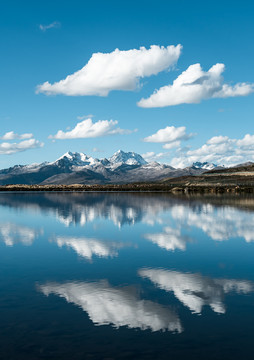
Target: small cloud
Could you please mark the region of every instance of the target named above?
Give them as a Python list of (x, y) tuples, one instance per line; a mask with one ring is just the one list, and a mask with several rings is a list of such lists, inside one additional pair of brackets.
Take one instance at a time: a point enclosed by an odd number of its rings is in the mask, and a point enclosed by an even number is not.
[(174, 81), (172, 85), (164, 86), (157, 90), (147, 99), (142, 99), (138, 102), (138, 106), (145, 108), (162, 107), (184, 104), (200, 103), (202, 100), (214, 98), (223, 98), (241, 96), (246, 96), (254, 91), (254, 84), (242, 83), (238, 83), (233, 86), (226, 84), (221, 74), (225, 71), (225, 65), (218, 63), (210, 68), (207, 72), (203, 71), (199, 63), (189, 66), (187, 70), (183, 72)]
[(215, 136), (213, 137), (207, 141), (207, 144), (212, 145), (217, 145), (222, 144), (228, 141), (230, 139), (226, 136)]
[(148, 152), (143, 154), (142, 153), (142, 157), (148, 162), (156, 161), (154, 162), (156, 162), (168, 156), (169, 156), (169, 152), (162, 152), (157, 154), (154, 152)]
[(162, 143), (171, 143), (180, 140), (186, 140), (193, 136), (192, 134), (186, 134), (186, 127), (182, 126), (182, 127), (167, 126), (166, 128), (158, 130), (155, 134), (152, 135), (145, 138), (144, 139), (145, 142)]
[(34, 139), (28, 139), (30, 140), (25, 140), (18, 143), (10, 143), (6, 142), (0, 143), (0, 155), (8, 155), (13, 154), (18, 152), (22, 152), (30, 149), (42, 147), (44, 146), (44, 144)]
[(80, 70), (59, 81), (52, 84), (47, 81), (42, 84), (37, 86), (37, 93), (43, 93), (47, 95), (53, 95), (60, 94), (70, 96), (86, 96), (90, 95), (107, 96), (110, 91), (115, 90), (133, 91), (138, 88), (140, 79), (154, 75), (171, 67), (177, 62), (183, 47), (180, 44), (176, 46), (171, 45), (166, 47), (153, 45), (148, 49), (144, 47), (123, 51), (116, 49), (110, 53), (94, 53), (86, 65)]
[(95, 147), (91, 150), (94, 152), (98, 152), (102, 153), (105, 151)]
[(167, 150), (175, 148), (179, 148), (181, 143), (179, 142), (181, 141), (175, 141), (173, 142), (164, 144), (163, 147), (165, 149), (169, 149)]
[(152, 135), (145, 138), (144, 139), (145, 142), (160, 143), (164, 143), (163, 148), (166, 149), (178, 148), (180, 145), (181, 141), (185, 141), (189, 139), (195, 135), (193, 134), (186, 134), (186, 127), (181, 127), (167, 126), (166, 128), (158, 130), (155, 134)]
[(0, 139), (9, 141), (10, 140), (19, 139), (23, 140), (26, 139), (30, 139), (34, 136), (33, 135), (32, 133), (25, 133), (20, 135), (15, 133), (12, 131), (6, 133), (1, 137), (0, 138)]
[(89, 114), (87, 115), (77, 116), (78, 121), (79, 120), (83, 120), (88, 118), (92, 118), (95, 116), (93, 114)]
[(61, 23), (57, 21), (55, 21), (47, 25), (43, 25), (41, 24), (39, 25), (39, 29), (44, 32), (50, 29), (55, 28), (59, 28), (61, 27)]
[(92, 118), (87, 119), (82, 121), (78, 123), (72, 130), (65, 132), (61, 130), (58, 131), (57, 134), (48, 136), (51, 139), (72, 139), (89, 138), (93, 138), (110, 135), (121, 134), (129, 134), (133, 132), (133, 131), (116, 127), (119, 121), (109, 120), (100, 120), (93, 123)]

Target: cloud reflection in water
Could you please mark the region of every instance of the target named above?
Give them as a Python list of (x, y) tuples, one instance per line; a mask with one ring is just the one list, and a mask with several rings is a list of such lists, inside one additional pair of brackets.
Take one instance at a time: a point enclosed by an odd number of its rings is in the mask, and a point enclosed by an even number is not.
[(176, 271), (172, 271), (160, 269), (155, 269), (145, 268), (138, 271), (139, 275), (144, 278), (147, 278), (151, 281), (158, 287), (169, 292), (173, 292), (176, 298), (182, 302), (186, 306), (194, 313), (200, 314), (204, 305), (210, 306), (213, 311), (217, 313), (225, 313), (226, 311), (223, 301), (224, 295), (234, 291), (239, 294), (247, 294), (253, 291), (253, 285), (251, 281), (228, 279), (216, 279), (204, 276), (197, 273), (187, 273)]
[(229, 206), (218, 207), (211, 204), (201, 204), (198, 208), (186, 206), (180, 204), (174, 206), (172, 209), (172, 217), (176, 220), (183, 224), (195, 227), (200, 229), (212, 239), (217, 241), (221, 241), (236, 237), (240, 237), (244, 238), (246, 242), (254, 241), (254, 213), (241, 210), (240, 212), (237, 208)]
[(105, 241), (94, 238), (76, 237), (72, 237), (56, 236), (55, 240), (58, 246), (61, 247), (66, 246), (73, 249), (78, 255), (87, 259), (91, 260), (93, 256), (103, 257), (105, 258), (110, 257), (114, 257), (118, 255), (118, 249), (122, 248), (128, 245), (120, 242)]
[(152, 242), (160, 247), (169, 251), (173, 251), (177, 249), (184, 250), (186, 249), (186, 244), (188, 240), (187, 236), (186, 236), (181, 235), (181, 233), (180, 229), (172, 228), (168, 226), (168, 227), (163, 228), (164, 232), (160, 233), (154, 233), (144, 234), (144, 238), (151, 241)]
[(16, 224), (14, 223), (0, 223), (0, 239), (8, 246), (13, 246), (14, 244), (21, 243), (27, 246), (32, 245), (33, 242), (38, 235), (42, 233), (42, 230), (38, 231), (30, 227), (25, 226)]
[(100, 281), (98, 282), (77, 282), (55, 283), (48, 283), (39, 286), (40, 291), (46, 295), (53, 294), (65, 298), (67, 302), (72, 303), (80, 307), (84, 310), (95, 325), (111, 325), (117, 328), (124, 326), (131, 328), (138, 328), (142, 330), (150, 329), (151, 331), (168, 330), (174, 332), (182, 332), (182, 327), (180, 321), (176, 313), (168, 308), (154, 302), (140, 299), (137, 294), (133, 292), (133, 288), (125, 288), (113, 287), (106, 281)]

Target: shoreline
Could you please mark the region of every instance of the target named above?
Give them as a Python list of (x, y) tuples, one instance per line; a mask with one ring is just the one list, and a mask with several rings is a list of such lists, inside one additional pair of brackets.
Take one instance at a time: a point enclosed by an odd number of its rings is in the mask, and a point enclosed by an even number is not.
[(21, 191), (34, 192), (34, 191), (41, 192), (51, 192), (55, 191), (64, 192), (155, 192), (178, 193), (254, 193), (254, 185), (221, 184), (172, 184), (150, 183), (149, 184), (144, 183), (140, 184), (121, 184), (91, 185), (71, 184), (73, 185), (6, 185), (0, 186), (0, 192), (17, 192)]

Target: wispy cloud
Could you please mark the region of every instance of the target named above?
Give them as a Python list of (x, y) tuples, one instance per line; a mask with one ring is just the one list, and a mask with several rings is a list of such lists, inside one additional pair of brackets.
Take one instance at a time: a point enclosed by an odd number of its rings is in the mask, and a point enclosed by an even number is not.
[(79, 120), (83, 120), (88, 118), (92, 118), (95, 116), (93, 114), (89, 114), (87, 115), (83, 115), (77, 116), (78, 121)]
[(254, 91), (254, 84), (242, 83), (238, 83), (233, 86), (226, 84), (221, 74), (225, 71), (225, 65), (219, 63), (213, 66), (206, 72), (202, 70), (201, 66), (197, 63), (188, 67), (188, 69), (178, 76), (176, 80), (174, 80), (173, 84), (162, 87), (154, 92), (148, 99), (142, 99), (138, 102), (138, 106), (146, 108), (171, 106), (175, 105), (184, 104), (199, 103), (203, 100), (213, 98), (223, 98), (241, 96), (246, 96)]
[(50, 29), (55, 28), (59, 28), (61, 27), (61, 23), (57, 21), (55, 21), (49, 24), (44, 25), (42, 24), (39, 25), (39, 29), (44, 32)]
[(163, 158), (165, 158), (169, 156), (169, 152), (161, 152), (157, 154), (154, 152), (147, 152), (143, 154), (142, 155), (142, 156), (147, 162), (156, 161), (156, 162), (162, 159)]
[(117, 49), (110, 53), (94, 53), (86, 65), (80, 70), (60, 81), (52, 84), (47, 81), (37, 87), (37, 93), (44, 93), (47, 95), (61, 94), (71, 96), (92, 95), (107, 96), (110, 91), (115, 90), (123, 90), (130, 91), (136, 89), (141, 78), (147, 77), (158, 74), (160, 72), (167, 69), (178, 61), (182, 47), (181, 45), (162, 47), (153, 44), (149, 49), (142, 47), (125, 51)]
[(99, 148), (95, 147), (91, 150), (94, 152), (98, 152), (102, 153), (105, 151)]
[(48, 136), (51, 139), (68, 139), (89, 138), (93, 138), (110, 135), (121, 134), (129, 134), (134, 131), (122, 129), (118, 127), (116, 127), (119, 121), (115, 120), (100, 120), (94, 123), (91, 118), (87, 119), (82, 121), (78, 123), (72, 130), (65, 132), (61, 130), (58, 131), (57, 134)]

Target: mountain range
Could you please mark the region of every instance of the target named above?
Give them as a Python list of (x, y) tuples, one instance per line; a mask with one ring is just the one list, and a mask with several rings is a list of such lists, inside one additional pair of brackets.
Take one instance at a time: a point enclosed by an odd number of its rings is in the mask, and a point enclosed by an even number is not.
[(200, 175), (206, 171), (218, 168), (216, 164), (196, 162), (192, 166), (181, 169), (177, 169), (165, 164), (161, 164), (157, 162), (148, 162), (140, 155), (134, 152), (126, 152), (119, 150), (109, 158), (97, 159), (83, 153), (73, 152), (68, 152), (63, 155), (54, 162), (44, 162), (39, 164), (23, 165), (18, 165), (5, 169), (0, 170), (0, 185), (15, 184), (27, 184), (31, 185), (38, 184), (42, 185), (55, 184), (109, 184), (111, 183), (120, 184), (136, 182), (148, 182), (159, 181), (165, 178), (192, 175)]

